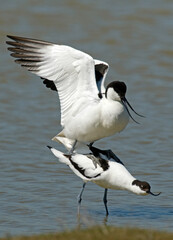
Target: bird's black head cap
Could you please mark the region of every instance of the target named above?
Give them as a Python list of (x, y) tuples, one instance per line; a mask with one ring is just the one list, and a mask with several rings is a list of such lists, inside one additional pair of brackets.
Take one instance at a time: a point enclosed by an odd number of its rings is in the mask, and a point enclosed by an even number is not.
[(107, 98), (107, 92), (109, 88), (113, 88), (115, 92), (117, 92), (121, 99), (122, 98), (125, 96), (127, 89), (127, 87), (125, 83), (120, 81), (114, 81), (110, 83), (109, 83), (106, 89), (105, 95)]

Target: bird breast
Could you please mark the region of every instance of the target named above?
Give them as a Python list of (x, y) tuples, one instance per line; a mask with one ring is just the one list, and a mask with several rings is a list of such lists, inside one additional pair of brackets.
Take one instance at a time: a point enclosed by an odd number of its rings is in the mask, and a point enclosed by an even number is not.
[(101, 121), (104, 129), (110, 129), (110, 131), (114, 132), (114, 133), (122, 131), (126, 126), (128, 124), (129, 118), (128, 114), (122, 103), (118, 101), (115, 101), (104, 99), (101, 110)]
[(65, 136), (72, 139), (75, 139), (82, 142), (90, 142), (98, 140), (102, 138), (110, 136), (114, 134), (123, 130), (126, 126), (128, 122), (128, 113), (127, 113), (125, 108), (124, 107), (120, 102), (116, 101), (111, 101), (106, 99), (102, 99), (99, 103), (88, 106), (81, 111), (80, 114), (75, 115), (75, 116), (70, 118), (68, 122), (66, 122), (64, 130)]

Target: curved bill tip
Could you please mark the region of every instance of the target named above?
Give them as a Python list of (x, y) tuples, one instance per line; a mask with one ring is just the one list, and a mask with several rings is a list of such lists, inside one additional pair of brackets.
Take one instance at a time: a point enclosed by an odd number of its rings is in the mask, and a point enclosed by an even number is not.
[(155, 194), (150, 191), (148, 193), (153, 196), (158, 196), (162, 193), (160, 192), (156, 194)]
[(127, 101), (126, 100), (122, 100), (122, 102), (128, 113), (130, 117), (135, 123), (140, 124), (140, 123), (135, 120), (132, 116), (129, 110), (128, 109), (127, 104), (126, 106)]
[(146, 117), (142, 115), (137, 113), (133, 108), (125, 97), (122, 97), (121, 99), (123, 104), (125, 107), (131, 119), (138, 124), (140, 123), (138, 122), (134, 119), (130, 113), (130, 111), (129, 111), (127, 106), (129, 106), (130, 109), (137, 115), (141, 117), (145, 117), (144, 118)]

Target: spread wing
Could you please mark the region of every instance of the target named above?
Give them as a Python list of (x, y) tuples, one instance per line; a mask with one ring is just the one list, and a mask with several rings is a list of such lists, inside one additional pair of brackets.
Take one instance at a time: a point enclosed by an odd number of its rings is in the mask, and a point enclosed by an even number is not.
[[(58, 45), (51, 43), (33, 39), (13, 36), (7, 36), (14, 41), (7, 41), (7, 45), (8, 44), (13, 46), (8, 49), (14, 53), (10, 55), (16, 58), (15, 62), (26, 68), (30, 71), (34, 73), (44, 79), (45, 83), (53, 90), (57, 89), (59, 94), (61, 109), (61, 124), (63, 127), (65, 119), (70, 116), (72, 107), (78, 102), (78, 106), (82, 105), (83, 103), (88, 104), (95, 100), (99, 100), (99, 93), (96, 82), (95, 67), (95, 62), (93, 58), (89, 55), (85, 53), (68, 46), (62, 45)], [(102, 69), (102, 67), (97, 64), (97, 69)], [(102, 81), (100, 77), (98, 77), (98, 82)], [(53, 82), (52, 86), (50, 83)], [(104, 73), (101, 74), (104, 76)]]
[[(104, 93), (105, 93), (105, 89), (104, 84), (105, 80), (109, 67), (109, 65), (105, 62), (98, 60), (94, 59), (95, 67), (95, 75), (97, 87), (99, 92), (98, 94), (99, 98), (102, 98)], [(51, 89), (52, 90), (57, 91), (56, 87), (53, 81), (47, 79), (41, 78), (45, 81), (42, 82), (46, 85), (46, 87)]]

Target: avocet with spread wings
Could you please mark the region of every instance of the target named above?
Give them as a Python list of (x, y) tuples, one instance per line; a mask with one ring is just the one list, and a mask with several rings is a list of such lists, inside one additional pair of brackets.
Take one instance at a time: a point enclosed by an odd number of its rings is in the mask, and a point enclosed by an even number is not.
[(128, 110), (128, 106), (137, 114), (131, 106), (125, 97), (126, 91), (126, 86), (124, 82), (116, 81), (109, 83), (105, 90), (104, 85), (105, 78), (109, 67), (107, 63), (94, 59), (89, 55), (85, 53), (68, 46), (55, 44), (43, 41), (28, 38), (13, 36), (7, 36), (14, 41), (7, 41), (7, 44), (12, 45), (8, 49), (14, 53), (10, 55), (16, 58), (15, 62), (21, 64), (21, 66), (41, 77), (48, 88), (58, 91), (61, 109), (61, 124), (63, 128), (61, 132), (52, 139), (54, 140), (62, 142), (67, 146), (68, 144), (62, 141), (62, 139), (69, 141), (69, 146), (74, 146), (77, 141), (82, 142), (89, 142), (91, 143), (102, 138), (110, 136), (122, 131), (125, 128), (129, 121), (129, 116), (135, 121)]

